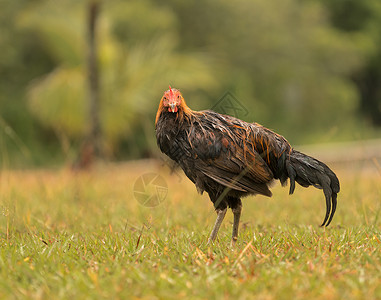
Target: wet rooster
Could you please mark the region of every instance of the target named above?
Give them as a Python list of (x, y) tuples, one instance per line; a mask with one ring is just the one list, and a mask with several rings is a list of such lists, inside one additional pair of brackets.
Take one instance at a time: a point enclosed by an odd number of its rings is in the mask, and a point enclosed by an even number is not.
[(340, 190), (338, 178), (324, 163), (293, 149), (285, 138), (256, 123), (248, 123), (233, 117), (216, 113), (212, 111), (193, 111), (187, 106), (183, 97), (179, 90), (170, 87), (164, 94), (161, 99), (156, 117), (156, 132), (157, 142), (162, 152), (178, 163), (188, 177), (196, 186), (200, 193), (206, 191), (214, 205), (217, 215), (215, 224), (208, 241), (209, 243), (214, 241), (229, 206), (232, 210), (234, 217), (232, 237), (233, 244), (237, 239), (239, 223), (242, 206), (241, 200), (243, 196), (260, 194), (271, 197), (272, 193), (269, 188), (274, 179), (279, 179), (282, 185), (288, 184), (286, 180), (290, 179), (290, 195), (294, 192), (296, 182), (305, 188), (312, 185), (323, 190), (326, 202), (326, 214), (322, 226), (329, 226), (335, 213), (337, 202), (337, 194)]

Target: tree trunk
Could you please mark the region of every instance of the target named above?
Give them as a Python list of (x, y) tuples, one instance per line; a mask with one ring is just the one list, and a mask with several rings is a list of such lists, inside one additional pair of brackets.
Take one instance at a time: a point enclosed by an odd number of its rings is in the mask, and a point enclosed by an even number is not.
[[(101, 157), (103, 153), (102, 144), (102, 132), (100, 122), (100, 107), (99, 78), (97, 56), (97, 23), (100, 7), (100, 3), (96, 0), (90, 0), (88, 8), (88, 32), (87, 30), (88, 38), (88, 97), (89, 129), (88, 136), (85, 143), (88, 143), (93, 149), (94, 156)], [(84, 147), (88, 149), (88, 146)]]
[(97, 37), (96, 32), (97, 26), (97, 22), (100, 6), (98, 0), (89, 0), (87, 11), (87, 41), (88, 51), (87, 56), (88, 98), (88, 127), (86, 135), (80, 147), (78, 156), (72, 166), (73, 170), (86, 169), (90, 167), (96, 158), (100, 158), (103, 156), (102, 141), (102, 133), (99, 114), (100, 114), (99, 76), (98, 72), (97, 55)]

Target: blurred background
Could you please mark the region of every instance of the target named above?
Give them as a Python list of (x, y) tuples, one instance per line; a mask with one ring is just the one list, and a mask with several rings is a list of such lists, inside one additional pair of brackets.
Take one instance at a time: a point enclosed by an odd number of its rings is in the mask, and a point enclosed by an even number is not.
[(52, 0), (0, 0), (0, 158), (2, 166), (14, 168), (25, 167), (71, 165), (86, 166), (93, 156), (99, 155), (113, 161), (153, 157), (158, 155), (154, 130), (154, 120), (159, 101), (169, 84), (181, 90), (189, 106), (195, 110), (215, 108), (226, 93), (232, 94), (245, 113), (237, 116), (249, 122), (255, 121), (285, 136), (293, 145), (334, 143), (381, 138), (381, 2), (377, 0), (240, 0), (236, 1), (220, 0), (185, 1), (175, 0), (110, 0), (104, 1)]

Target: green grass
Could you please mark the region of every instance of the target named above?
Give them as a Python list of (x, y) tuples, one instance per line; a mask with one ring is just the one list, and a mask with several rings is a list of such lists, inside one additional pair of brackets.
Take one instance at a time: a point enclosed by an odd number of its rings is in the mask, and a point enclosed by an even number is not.
[[(288, 190), (276, 185), (273, 189), (273, 198), (251, 197), (245, 199), (239, 239), (234, 249), (230, 245), (232, 218), (230, 211), (220, 230), (218, 240), (213, 246), (207, 246), (206, 242), (215, 219), (215, 214), (207, 195), (199, 196), (193, 184), (180, 173), (171, 174), (156, 165), (146, 163), (112, 166), (98, 166), (91, 171), (75, 174), (69, 171), (2, 171), (0, 181), (1, 212), (0, 267), (0, 298), (70, 298), (74, 299), (97, 298), (178, 299), (179, 297), (201, 299), (227, 298), (248, 299), (381, 299), (381, 232), (380, 228), (381, 194), (381, 174), (376, 170), (337, 170), (341, 181), (338, 210), (331, 226), (325, 229), (318, 226), (322, 221), (325, 207), (322, 192), (313, 188), (305, 189), (298, 187), (294, 195), (288, 197)], [(134, 197), (133, 189), (136, 178), (148, 172), (160, 172), (168, 186), (168, 194), (161, 205), (151, 208), (140, 205)]]

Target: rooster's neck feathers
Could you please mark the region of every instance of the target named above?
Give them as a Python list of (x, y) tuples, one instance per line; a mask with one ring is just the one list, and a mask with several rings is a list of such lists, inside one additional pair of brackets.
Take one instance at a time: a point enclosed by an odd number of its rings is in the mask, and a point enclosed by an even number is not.
[(163, 99), (161, 99), (158, 110), (156, 116), (155, 123), (155, 127), (157, 124), (159, 119), (162, 115), (163, 114), (174, 114), (176, 115), (176, 119), (179, 123), (183, 123), (185, 119), (186, 120), (190, 120), (193, 116), (197, 114), (197, 112), (189, 108), (186, 104), (184, 99), (182, 99), (182, 100), (179, 107), (178, 108), (178, 112), (174, 113), (170, 112), (168, 112), (168, 108), (164, 106), (163, 101)]

